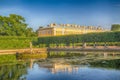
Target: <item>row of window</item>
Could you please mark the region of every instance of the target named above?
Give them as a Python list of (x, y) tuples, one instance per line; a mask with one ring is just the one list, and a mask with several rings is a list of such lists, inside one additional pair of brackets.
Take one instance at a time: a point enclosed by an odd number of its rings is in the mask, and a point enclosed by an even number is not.
[[(66, 32), (62, 31), (56, 31), (56, 33), (53, 34), (61, 34), (61, 35), (64, 34), (80, 34), (86, 32), (97, 32), (94, 30), (95, 31), (91, 31), (87, 30), (89, 31), (64, 31)], [(51, 35), (54, 33), (51, 31), (42, 31), (38, 33), (41, 35)]]
[(40, 32), (38, 33), (40, 34), (52, 34), (52, 31), (42, 31)]

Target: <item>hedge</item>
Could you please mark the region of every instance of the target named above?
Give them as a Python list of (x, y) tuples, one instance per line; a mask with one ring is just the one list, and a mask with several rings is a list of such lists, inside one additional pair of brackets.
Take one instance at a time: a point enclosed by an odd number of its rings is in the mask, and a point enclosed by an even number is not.
[(39, 37), (38, 39), (38, 43), (39, 45), (43, 44), (47, 46), (45, 47), (49, 47), (51, 43), (52, 44), (54, 45), (55, 43), (56, 45), (63, 44), (70, 45), (72, 42), (72, 44), (77, 43), (81, 43), (85, 42), (90, 43), (99, 42), (97, 43), (105, 42), (109, 42), (110, 43), (111, 41), (112, 44), (116, 42), (118, 42), (119, 44), (120, 40), (120, 31), (118, 32), (107, 32), (95, 33), (81, 34), (77, 35), (73, 35), (59, 36), (44, 37)]
[(10, 36), (12, 37), (6, 36), (0, 36), (0, 49), (11, 49), (24, 48), (28, 48), (30, 44), (31, 41), (33, 41), (33, 42), (37, 40), (37, 39), (35, 36), (34, 38), (30, 37), (19, 37), (15, 36), (17, 37), (14, 37)]

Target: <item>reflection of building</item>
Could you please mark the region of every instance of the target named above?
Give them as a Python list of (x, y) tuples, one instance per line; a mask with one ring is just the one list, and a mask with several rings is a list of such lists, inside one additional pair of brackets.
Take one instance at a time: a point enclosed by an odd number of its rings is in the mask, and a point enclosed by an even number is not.
[(78, 67), (75, 67), (74, 65), (74, 67), (70, 65), (64, 64), (65, 65), (61, 64), (54, 64), (53, 68), (51, 70), (52, 73), (62, 72), (66, 72), (71, 73), (74, 71), (77, 72), (78, 71)]
[(66, 64), (58, 64), (54, 63), (56, 64), (39, 64), (40, 67), (43, 67), (48, 69), (52, 72), (51, 73), (64, 72), (70, 73), (75, 72), (79, 71), (78, 70), (78, 67), (76, 66), (74, 66)]
[(55, 24), (51, 24), (44, 28), (42, 27), (41, 26), (38, 30), (38, 35), (39, 37), (46, 36), (53, 36), (64, 35), (77, 34), (81, 34), (95, 32), (103, 32), (104, 31), (103, 28), (99, 27), (89, 26), (83, 26), (71, 24), (58, 24), (60, 25), (53, 23)]

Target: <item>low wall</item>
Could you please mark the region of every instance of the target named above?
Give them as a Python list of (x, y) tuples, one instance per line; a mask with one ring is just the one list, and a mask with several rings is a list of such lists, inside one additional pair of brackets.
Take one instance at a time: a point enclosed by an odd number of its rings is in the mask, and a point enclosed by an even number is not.
[(120, 47), (116, 46), (108, 46), (106, 47), (102, 46), (98, 46), (95, 48), (91, 46), (87, 46), (86, 48), (78, 47), (62, 47), (52, 48), (48, 48), (48, 51), (120, 51)]

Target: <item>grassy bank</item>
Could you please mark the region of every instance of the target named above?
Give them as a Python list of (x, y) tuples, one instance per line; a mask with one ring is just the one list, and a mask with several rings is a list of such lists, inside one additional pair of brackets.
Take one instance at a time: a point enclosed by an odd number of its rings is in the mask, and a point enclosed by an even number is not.
[[(33, 42), (37, 40), (37, 37), (32, 37), (34, 38), (30, 37), (14, 37), (4, 36), (0, 36), (0, 49), (16, 49), (29, 48), (30, 42), (32, 41)], [(33, 47), (35, 47), (34, 45)]]

